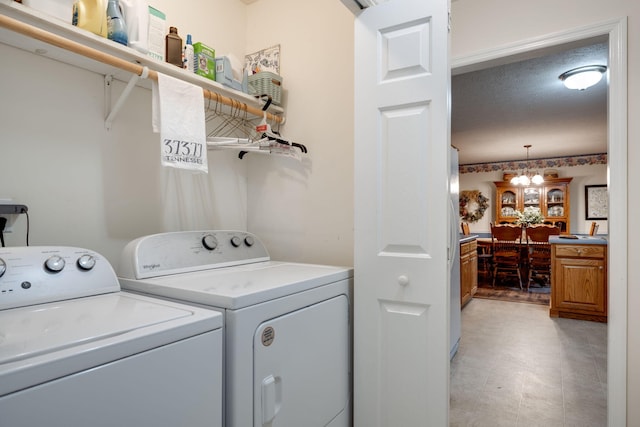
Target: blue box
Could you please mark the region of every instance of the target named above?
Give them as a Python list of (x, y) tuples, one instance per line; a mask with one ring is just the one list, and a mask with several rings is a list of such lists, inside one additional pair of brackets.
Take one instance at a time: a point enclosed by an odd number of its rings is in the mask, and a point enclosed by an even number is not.
[(243, 81), (234, 80), (233, 76), (232, 67), (229, 58), (226, 56), (215, 58), (216, 69), (215, 67), (215, 80), (220, 83), (233, 89), (246, 93), (248, 93), (248, 74), (246, 70), (243, 70)]

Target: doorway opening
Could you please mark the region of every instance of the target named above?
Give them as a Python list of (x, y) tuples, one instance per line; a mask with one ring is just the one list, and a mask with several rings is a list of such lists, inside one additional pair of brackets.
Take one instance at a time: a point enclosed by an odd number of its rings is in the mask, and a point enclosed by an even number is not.
[[(609, 250), (608, 288), (609, 294), (609, 313), (616, 312), (615, 316), (609, 318), (607, 350), (608, 356), (607, 380), (608, 408), (608, 425), (624, 425), (626, 421), (626, 313), (627, 262), (626, 205), (624, 201), (627, 193), (626, 168), (626, 153), (627, 149), (626, 124), (626, 21), (622, 20), (568, 32), (548, 38), (537, 39), (503, 49), (499, 49), (468, 57), (454, 58), (452, 62), (452, 71), (454, 75), (538, 56), (543, 52), (551, 52), (581, 45), (586, 45), (598, 40), (605, 40), (608, 48), (609, 68), (608, 102), (607, 107), (607, 138), (609, 203), (610, 207), (609, 218), (614, 226), (608, 230)], [(616, 167), (610, 168), (613, 163)]]

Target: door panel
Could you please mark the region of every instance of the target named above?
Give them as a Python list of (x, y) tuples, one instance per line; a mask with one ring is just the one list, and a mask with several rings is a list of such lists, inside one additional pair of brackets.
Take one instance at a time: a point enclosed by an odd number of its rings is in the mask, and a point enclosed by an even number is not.
[(449, 396), (449, 304), (450, 300), (448, 259), (449, 229), (449, 125), (448, 1), (393, 0), (364, 10), (355, 22), (355, 261), (355, 333), (354, 420), (356, 427), (393, 426), (447, 425)]
[[(428, 105), (401, 105), (381, 111), (380, 118), (381, 128), (380, 167), (381, 179), (378, 197), (380, 201), (380, 255), (420, 257), (424, 257), (428, 254), (425, 222), (428, 218), (427, 201), (421, 199), (424, 193), (424, 184), (427, 180), (427, 172), (422, 165), (427, 163), (428, 150), (424, 142), (428, 137), (424, 124), (429, 122), (429, 112)], [(404, 141), (404, 147), (398, 150), (397, 141)], [(406, 203), (407, 200), (421, 201), (417, 203)]]

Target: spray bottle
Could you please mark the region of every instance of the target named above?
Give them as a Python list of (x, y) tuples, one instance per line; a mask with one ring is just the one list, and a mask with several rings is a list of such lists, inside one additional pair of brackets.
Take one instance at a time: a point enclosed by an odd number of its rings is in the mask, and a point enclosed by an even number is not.
[(183, 56), (183, 68), (190, 72), (195, 72), (195, 58), (194, 49), (192, 43), (192, 38), (191, 34), (187, 34), (186, 44), (185, 44)]

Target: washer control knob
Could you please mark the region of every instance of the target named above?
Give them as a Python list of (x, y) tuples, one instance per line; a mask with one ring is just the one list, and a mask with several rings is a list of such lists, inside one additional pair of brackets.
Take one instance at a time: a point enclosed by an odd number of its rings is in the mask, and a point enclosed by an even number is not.
[(57, 273), (63, 270), (64, 266), (65, 266), (65, 262), (63, 258), (57, 255), (54, 255), (50, 257), (45, 261), (44, 266), (46, 270), (52, 273)]
[(233, 236), (230, 241), (233, 247), (238, 247), (241, 245), (242, 241), (238, 236)]
[(77, 265), (81, 270), (86, 271), (93, 269), (96, 263), (96, 260), (94, 256), (87, 254), (83, 254), (77, 261)]
[(244, 240), (246, 246), (250, 247), (254, 245), (255, 241), (253, 237), (251, 236), (246, 236)]
[(1, 258), (0, 259), (0, 277), (3, 276), (6, 271), (6, 265), (5, 261)]
[(217, 248), (218, 244), (217, 240), (214, 235), (210, 234), (206, 234), (202, 239), (202, 243), (205, 248), (209, 250), (213, 250)]

